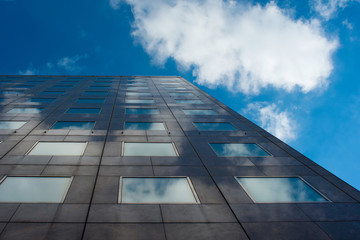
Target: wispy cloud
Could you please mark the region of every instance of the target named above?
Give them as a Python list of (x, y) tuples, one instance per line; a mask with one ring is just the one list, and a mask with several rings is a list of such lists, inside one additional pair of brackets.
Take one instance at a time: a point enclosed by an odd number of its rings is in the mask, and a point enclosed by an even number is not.
[(326, 20), (328, 20), (336, 16), (337, 13), (339, 9), (343, 9), (349, 5), (349, 3), (354, 2), (360, 2), (360, 0), (310, 0), (310, 4), (312, 5), (313, 10), (317, 12), (318, 14)]
[[(333, 68), (331, 56), (338, 46), (337, 38), (330, 39), (323, 33), (320, 23), (315, 20), (294, 19), (272, 1), (265, 6), (255, 5), (247, 5), (233, 1), (211, 0), (196, 1), (184, 0), (175, 0), (171, 1), (161, 0), (146, 1), (136, 0), (127, 0), (126, 2), (131, 5), (134, 17), (132, 34), (135, 38), (153, 58), (155, 63), (163, 64), (170, 58), (176, 61), (179, 68), (187, 70), (192, 69), (198, 83), (212, 87), (223, 85), (234, 91), (239, 91), (249, 94), (257, 94), (262, 88), (273, 87), (290, 91), (299, 89), (306, 93), (317, 88), (325, 88)], [(118, 6), (120, 1), (111, 1), (112, 6)]]
[(277, 105), (273, 103), (271, 104), (267, 102), (256, 102), (254, 103), (249, 103), (246, 108), (242, 110), (243, 113), (251, 118), (256, 122), (262, 127), (280, 139), (284, 141), (288, 141), (296, 139), (297, 135), (297, 124), (291, 113), (287, 111), (281, 111)]
[(34, 75), (38, 74), (39, 70), (34, 68), (32, 64), (30, 64), (26, 69), (18, 71), (18, 74), (21, 75)]
[(84, 67), (79, 66), (78, 63), (79, 60), (87, 58), (89, 56), (86, 54), (84, 55), (78, 55), (71, 57), (64, 57), (58, 60), (57, 65), (60, 68), (62, 68), (66, 70), (67, 72), (76, 73), (80, 72)]
[(350, 30), (354, 29), (353, 28), (353, 24), (352, 24), (347, 20), (349, 19), (344, 19), (346, 20), (342, 21), (342, 24), (347, 28)]

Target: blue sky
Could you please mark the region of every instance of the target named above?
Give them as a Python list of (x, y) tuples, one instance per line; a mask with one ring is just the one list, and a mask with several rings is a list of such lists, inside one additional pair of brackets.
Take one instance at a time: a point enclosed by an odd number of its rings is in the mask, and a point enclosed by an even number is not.
[(360, 169), (358, 153), (360, 146), (360, 83), (358, 75), (360, 48), (360, 16), (360, 4), (359, 0), (260, 1), (182, 0), (156, 0), (150, 1), (128, 0), (99, 0), (87, 1), (51, 0), (0, 0), (0, 74), (132, 75), (181, 75), (238, 112), (266, 129), (355, 187), (360, 189)]

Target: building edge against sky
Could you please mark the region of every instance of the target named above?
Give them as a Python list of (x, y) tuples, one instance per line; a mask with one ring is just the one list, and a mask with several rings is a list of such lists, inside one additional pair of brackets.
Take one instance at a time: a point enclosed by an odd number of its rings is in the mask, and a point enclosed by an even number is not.
[(360, 192), (264, 130), (215, 99), (181, 77), (159, 76), (0, 76), (0, 176), (0, 239), (56, 239), (60, 237), (66, 239), (236, 239), (360, 239)]

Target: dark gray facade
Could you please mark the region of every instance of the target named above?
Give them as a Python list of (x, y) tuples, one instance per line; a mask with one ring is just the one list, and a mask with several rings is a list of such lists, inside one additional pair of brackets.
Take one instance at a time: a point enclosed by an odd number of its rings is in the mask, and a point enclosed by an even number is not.
[[(2, 181), (0, 185), (0, 239), (157, 239), (187, 239), (360, 239), (360, 193), (355, 189), (278, 139), (180, 77), (80, 76), (0, 76), (0, 127), (0, 173)], [(25, 197), (16, 191), (20, 177), (47, 180), (53, 178), (65, 179), (69, 182), (60, 200), (53, 202), (46, 200), (56, 194), (40, 200), (16, 200), (25, 199), (35, 192), (34, 186), (24, 187)], [(185, 202), (185, 190), (171, 192), (178, 197), (169, 200), (168, 191), (162, 191), (156, 184), (149, 188), (140, 184), (125, 189), (126, 179), (151, 179), (158, 176), (164, 179), (177, 178), (187, 183), (186, 190), (192, 193), (190, 202)], [(142, 122), (163, 123), (164, 130), (142, 130), (125, 129), (125, 123), (133, 123), (135, 129)], [(268, 185), (268, 179), (280, 182), (285, 179), (294, 181), (301, 194), (294, 196), (290, 185)], [(63, 127), (64, 122), (80, 122), (88, 122), (84, 130), (73, 126)], [(141, 145), (137, 149), (133, 143), (166, 143), (169, 145)], [(230, 123), (221, 130), (209, 123)], [(10, 179), (15, 180), (15, 187), (3, 189)], [(309, 190), (314, 198), (299, 196)], [(146, 111), (136, 115), (137, 109), (154, 109)], [(82, 145), (84, 149), (73, 149), (76, 144)], [(194, 112), (185, 110), (213, 110), (201, 112)], [(253, 183), (254, 178), (264, 184)], [(163, 153), (169, 146), (170, 153)], [(134, 194), (134, 187), (141, 189)], [(228, 142), (234, 145), (220, 145)], [(3, 194), (8, 190), (12, 195)], [(157, 195), (149, 197), (149, 192)], [(149, 100), (143, 103), (138, 99)], [(72, 143), (63, 146), (59, 143)], [(222, 148), (216, 153), (216, 147)], [(135, 92), (148, 93), (139, 95)], [(40, 113), (23, 113), (28, 111)]]

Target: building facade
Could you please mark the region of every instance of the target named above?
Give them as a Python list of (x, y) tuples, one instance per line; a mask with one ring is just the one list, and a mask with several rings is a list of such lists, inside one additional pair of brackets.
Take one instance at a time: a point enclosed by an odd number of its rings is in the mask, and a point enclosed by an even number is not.
[(88, 76), (0, 76), (0, 240), (7, 239), (154, 239), (158, 240), (205, 239), (360, 239), (360, 193), (355, 189), (286, 144), (180, 77)]

